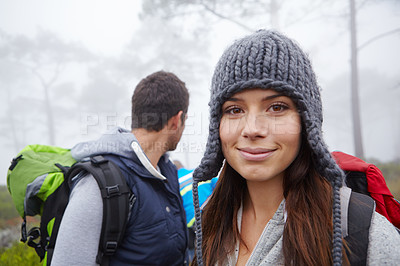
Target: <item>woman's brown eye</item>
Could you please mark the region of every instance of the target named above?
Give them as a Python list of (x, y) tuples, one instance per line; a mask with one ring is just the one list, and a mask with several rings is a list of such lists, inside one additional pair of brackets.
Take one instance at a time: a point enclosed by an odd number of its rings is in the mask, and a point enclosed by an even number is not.
[(230, 111), (234, 114), (237, 114), (241, 112), (242, 111), (238, 108), (234, 108)]
[(277, 112), (282, 111), (283, 107), (280, 105), (275, 105), (273, 106), (272, 107), (272, 111)]
[(239, 114), (243, 111), (239, 108), (231, 108), (227, 110), (226, 113), (234, 115), (237, 114)]

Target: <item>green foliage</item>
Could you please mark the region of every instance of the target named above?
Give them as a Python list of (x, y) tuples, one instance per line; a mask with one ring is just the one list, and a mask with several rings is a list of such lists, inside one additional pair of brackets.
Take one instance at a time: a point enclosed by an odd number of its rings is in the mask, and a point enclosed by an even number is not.
[(393, 195), (397, 200), (400, 200), (400, 177), (396, 180), (387, 181), (387, 186), (388, 184), (389, 189)]
[(400, 161), (392, 161), (394, 162), (382, 163), (377, 163), (376, 166), (381, 170), (384, 175), (386, 180), (390, 180), (399, 179), (400, 177)]
[(398, 162), (391, 162), (383, 164), (379, 164), (377, 165), (381, 170), (384, 176), (388, 186), (393, 195), (396, 199), (400, 199), (400, 161), (396, 161)]
[(367, 162), (369, 162), (375, 164), (382, 172), (385, 179), (388, 187), (391, 192), (396, 199), (400, 200), (400, 160), (393, 161), (391, 162), (387, 162), (383, 163), (376, 159), (372, 159)]
[(2, 185), (0, 185), (0, 229), (2, 228), (2, 224), (4, 224), (4, 221), (7, 220), (14, 218), (19, 217), (14, 204), (12, 200), (11, 196), (8, 191), (6, 186)]
[(5, 266), (37, 266), (42, 265), (39, 258), (34, 249), (20, 242), (16, 242), (9, 248), (4, 250), (0, 250), (0, 265)]

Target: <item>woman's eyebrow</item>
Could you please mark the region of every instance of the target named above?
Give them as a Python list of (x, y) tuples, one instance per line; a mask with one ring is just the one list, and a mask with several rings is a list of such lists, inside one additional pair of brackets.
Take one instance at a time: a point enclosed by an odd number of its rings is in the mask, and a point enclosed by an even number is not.
[(244, 101), (240, 98), (236, 98), (232, 97), (233, 98), (229, 98), (225, 101), (227, 102), (228, 101), (238, 102), (239, 101)]
[(266, 101), (276, 98), (284, 96), (287, 96), (285, 95), (281, 93), (282, 94), (276, 94), (264, 97), (262, 100), (262, 101)]

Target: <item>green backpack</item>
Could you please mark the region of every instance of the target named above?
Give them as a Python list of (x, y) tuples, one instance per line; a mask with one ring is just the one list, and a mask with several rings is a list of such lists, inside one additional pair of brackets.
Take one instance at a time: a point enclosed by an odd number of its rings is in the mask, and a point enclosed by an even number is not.
[[(90, 173), (97, 180), (103, 199), (103, 221), (99, 249), (96, 262), (102, 265), (108, 265), (109, 257), (114, 254), (122, 238), (130, 210), (136, 198), (131, 192), (118, 166), (101, 155), (95, 156), (86, 161), (78, 162), (71, 156), (71, 150), (53, 146), (39, 145), (28, 145), (12, 160), (7, 176), (7, 186), (17, 210), (23, 220), (21, 228), (21, 241), (34, 248), (39, 256), (41, 261), (44, 260), (44, 265), (50, 265), (58, 231), (65, 209), (68, 203), (72, 182), (72, 178), (83, 172)], [(34, 216), (41, 215), (40, 227), (34, 227), (27, 232), (26, 216)]]

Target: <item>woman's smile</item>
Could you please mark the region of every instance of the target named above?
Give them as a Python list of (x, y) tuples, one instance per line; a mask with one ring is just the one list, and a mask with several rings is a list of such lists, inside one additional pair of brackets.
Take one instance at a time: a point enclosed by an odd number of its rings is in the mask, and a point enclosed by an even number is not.
[(262, 161), (273, 155), (273, 154), (276, 149), (272, 149), (256, 148), (238, 148), (238, 150), (240, 154), (245, 160), (252, 161)]

